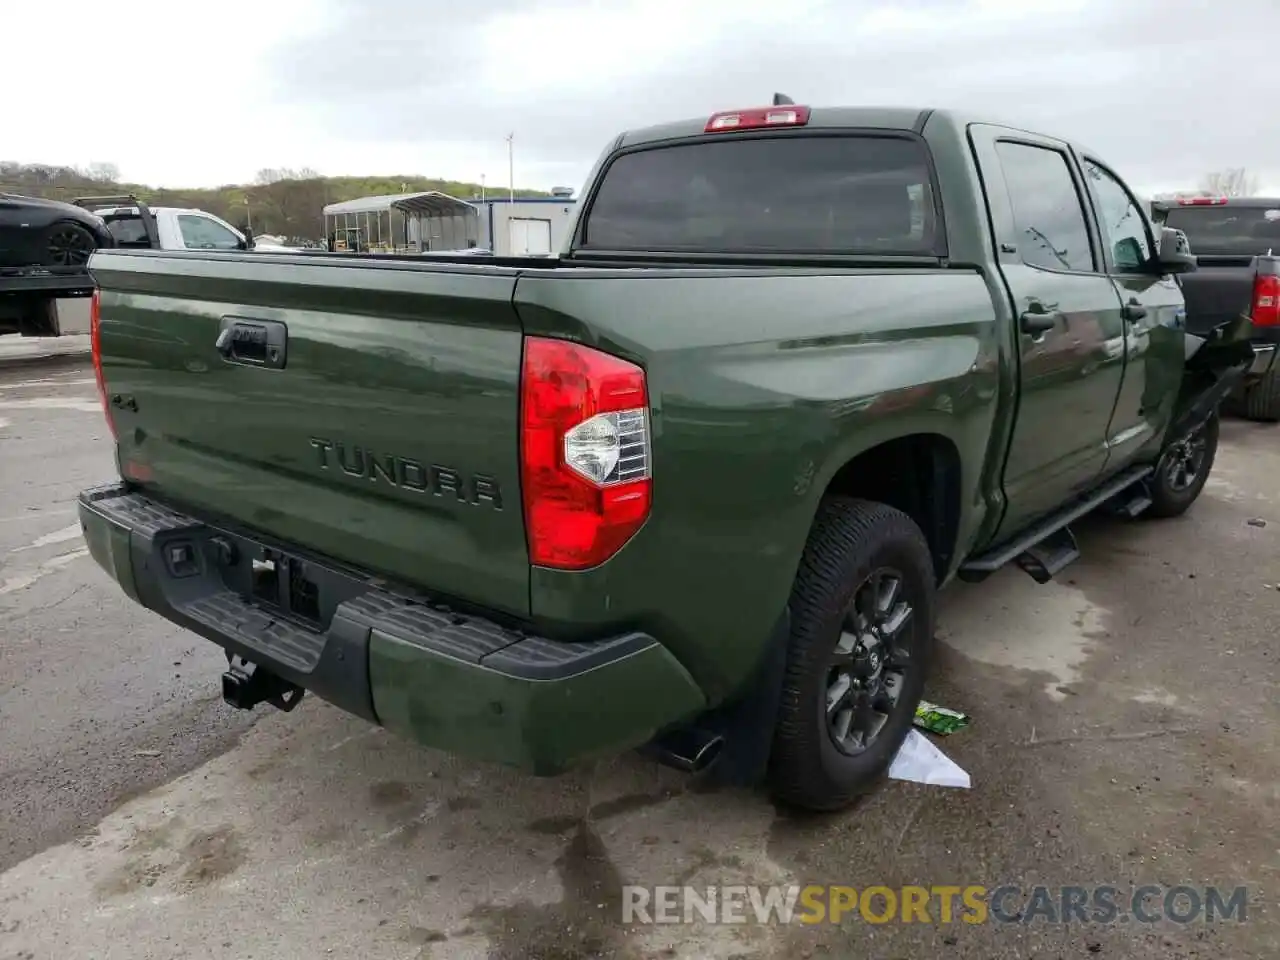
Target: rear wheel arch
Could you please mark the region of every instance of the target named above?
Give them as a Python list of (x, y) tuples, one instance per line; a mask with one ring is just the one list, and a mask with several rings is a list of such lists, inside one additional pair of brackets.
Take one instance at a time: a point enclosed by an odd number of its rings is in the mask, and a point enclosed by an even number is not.
[(948, 435), (934, 432), (920, 432), (900, 436), (880, 442), (846, 458), (831, 474), (815, 506), (814, 523), (821, 516), (821, 503), (833, 497), (855, 498), (885, 504), (901, 510), (919, 526), (928, 543), (933, 559), (936, 579), (941, 582), (952, 567), (957, 547), (963, 483), (963, 470), (958, 446)]

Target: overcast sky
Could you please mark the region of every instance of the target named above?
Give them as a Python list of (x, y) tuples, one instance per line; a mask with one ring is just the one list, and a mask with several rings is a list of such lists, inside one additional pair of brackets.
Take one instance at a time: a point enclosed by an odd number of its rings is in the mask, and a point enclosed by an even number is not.
[(6, 0), (2, 17), (6, 93), (0, 129), (0, 159), (57, 164), (116, 163), (127, 180), (165, 186), (205, 186), (250, 180), (259, 168), (308, 166), (326, 174), (416, 173), (507, 186), (506, 134), (513, 133), (517, 186), (580, 185), (606, 141), (620, 129), (767, 102), (776, 89), (810, 105), (894, 104), (954, 107), (1079, 139), (1101, 153), (1139, 190), (1192, 188), (1207, 170), (1246, 165), (1272, 190), (1280, 193), (1280, 132), (1271, 105), (1280, 0), (734, 0), (227, 0), (198, 4), (159, 0), (64, 0), (55, 4)]

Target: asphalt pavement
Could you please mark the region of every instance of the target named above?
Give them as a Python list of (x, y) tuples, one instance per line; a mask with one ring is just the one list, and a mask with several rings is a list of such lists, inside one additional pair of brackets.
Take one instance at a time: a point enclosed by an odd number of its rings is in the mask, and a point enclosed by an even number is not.
[[(78, 490), (113, 475), (112, 454), (87, 364), (0, 366), (0, 370), (0, 958), (452, 958), (874, 958), (1259, 958), (1280, 956), (1280, 696), (1280, 429), (1228, 420), (1214, 477), (1190, 515), (1175, 521), (1088, 520), (1079, 531), (1086, 557), (1046, 587), (1011, 569), (982, 584), (951, 587), (941, 603), (941, 654), (928, 698), (972, 714), (971, 727), (935, 742), (971, 775), (971, 790), (887, 781), (852, 812), (800, 819), (775, 809), (758, 791), (715, 789), (627, 755), (559, 779), (536, 780), (418, 748), (309, 697), (294, 713), (237, 714), (220, 703), (218, 650), (129, 603), (87, 556), (72, 507)], [(873, 922), (854, 909), (840, 924), (622, 922), (630, 885), (794, 884), (1032, 887), (1170, 885), (1248, 889), (1245, 918), (1057, 923), (1011, 899), (1001, 922)]]
[(0, 367), (9, 368), (26, 363), (60, 362), (73, 359), (82, 361), (89, 356), (91, 349), (90, 337), (86, 334), (76, 334), (57, 337), (25, 337), (18, 334), (0, 335)]

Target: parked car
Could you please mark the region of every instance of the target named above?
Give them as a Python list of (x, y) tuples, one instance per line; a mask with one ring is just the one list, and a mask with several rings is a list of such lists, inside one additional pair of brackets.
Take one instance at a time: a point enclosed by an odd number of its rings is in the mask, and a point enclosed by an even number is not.
[(134, 195), (89, 197), (77, 199), (77, 204), (90, 208), (103, 219), (114, 238), (116, 247), (130, 249), (179, 250), (251, 250), (255, 245), (249, 235), (216, 215), (196, 208), (152, 207)]
[(1159, 219), (1185, 233), (1200, 269), (1181, 280), (1187, 303), (1187, 329), (1199, 333), (1243, 315), (1251, 320), (1255, 360), (1234, 399), (1240, 411), (1251, 419), (1268, 422), (1280, 421), (1280, 367), (1275, 360), (1280, 342), (1280, 202), (1279, 198), (1195, 196), (1161, 204)]
[(429, 746), (547, 774), (634, 746), (678, 767), (767, 782), (782, 801), (820, 810), (843, 807), (882, 775), (909, 731), (934, 655), (936, 592), (957, 578), (978, 581), (1012, 561), (1045, 583), (1079, 555), (1069, 524), (1091, 510), (1171, 518), (1192, 507), (1215, 464), (1219, 403), (1252, 360), (1239, 323), (1188, 338), (1177, 276), (1196, 267), (1174, 230), (1155, 231), (1127, 185), (1099, 155), (1058, 138), (935, 110), (817, 108), (781, 103), (624, 132), (599, 157), (560, 258), (379, 257), (108, 250), (95, 255), (94, 363), (121, 477), (81, 494), (78, 511), (91, 554), (134, 601), (225, 648), (224, 697), (231, 705), (293, 707), (305, 690)]
[(84, 269), (95, 250), (115, 244), (102, 218), (72, 203), (5, 193), (0, 193), (0, 268), (15, 269), (31, 267)]

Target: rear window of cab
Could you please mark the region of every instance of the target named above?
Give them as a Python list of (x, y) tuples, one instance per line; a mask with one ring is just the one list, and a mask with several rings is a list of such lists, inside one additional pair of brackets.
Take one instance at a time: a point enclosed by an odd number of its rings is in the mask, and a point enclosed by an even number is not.
[(738, 138), (666, 145), (621, 154), (608, 165), (587, 214), (580, 247), (585, 251), (914, 256), (938, 256), (941, 238), (927, 146), (920, 140), (904, 136), (842, 134)]

